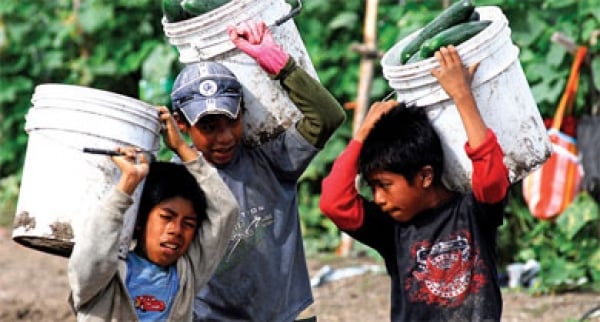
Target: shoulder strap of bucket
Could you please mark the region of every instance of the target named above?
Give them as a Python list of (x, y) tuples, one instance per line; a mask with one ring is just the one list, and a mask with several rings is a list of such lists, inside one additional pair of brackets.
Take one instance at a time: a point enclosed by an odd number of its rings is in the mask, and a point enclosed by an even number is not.
[(560, 130), (565, 112), (568, 108), (568, 112), (572, 111), (573, 105), (578, 87), (580, 71), (580, 67), (587, 54), (587, 46), (579, 46), (575, 55), (575, 58), (572, 64), (567, 84), (564, 92), (559, 103), (559, 105), (555, 112), (552, 125), (552, 129)]

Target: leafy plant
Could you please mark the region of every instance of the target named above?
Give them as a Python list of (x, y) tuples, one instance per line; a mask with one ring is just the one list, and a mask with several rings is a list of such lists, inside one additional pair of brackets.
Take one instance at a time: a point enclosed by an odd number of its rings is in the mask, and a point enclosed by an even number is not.
[[(0, 168), (0, 224), (9, 224), (16, 201), (28, 135), (23, 130), (34, 88), (37, 84), (52, 82), (84, 85), (146, 99), (156, 104), (165, 103), (170, 79), (181, 66), (175, 61), (162, 30), (160, 2), (150, 0), (85, 1), (67, 0), (26, 2), (14, 0), (3, 0), (0, 9)], [(594, 0), (476, 0), (476, 6), (492, 5), (499, 6), (508, 18), (513, 41), (520, 50), (519, 59), (541, 113), (546, 117), (552, 115), (564, 88), (572, 57), (566, 49), (550, 40), (555, 32), (562, 32), (578, 44), (589, 45), (589, 64), (584, 65), (574, 113), (579, 116), (591, 101), (589, 93), (592, 88), (600, 89), (600, 65), (598, 37), (600, 26), (600, 8)], [(584, 195), (574, 202), (573, 209), (565, 213), (556, 223), (538, 222), (529, 213), (520, 196), (520, 187), (517, 183), (511, 191), (511, 198), (506, 209), (506, 220), (499, 237), (501, 264), (533, 258), (541, 262), (542, 270), (536, 290), (540, 292), (558, 291), (572, 288), (580, 278), (586, 277), (588, 287), (600, 280), (597, 230), (598, 222), (597, 215)], [(294, 19), (321, 81), (342, 104), (356, 99), (361, 55), (349, 49), (352, 43), (361, 43), (365, 5), (364, 1), (319, 0), (305, 0), (301, 14)], [(351, 138), (353, 112), (347, 111), (348, 119), (308, 168), (299, 185), (299, 203), (307, 249), (317, 251), (332, 251), (338, 243), (339, 235), (332, 223), (321, 215), (318, 206), (321, 179), (329, 172), (332, 163)], [(383, 53), (412, 32), (423, 26), (440, 12), (445, 1), (395, 0), (380, 0), (377, 21), (377, 49)], [(376, 64), (372, 89), (370, 95), (371, 101), (379, 100), (391, 90), (382, 74), (380, 65)], [(169, 159), (169, 154), (161, 150), (161, 159)], [(586, 217), (577, 217), (584, 208)]]
[(576, 199), (558, 218), (555, 222), (542, 221), (535, 224), (522, 238), (529, 242), (521, 248), (518, 257), (522, 261), (534, 259), (540, 262), (541, 268), (538, 281), (533, 285), (532, 292), (546, 293), (551, 292), (558, 292), (582, 288), (600, 290), (600, 244), (599, 240), (600, 234), (600, 216), (598, 206), (592, 197), (586, 192), (581, 192)]

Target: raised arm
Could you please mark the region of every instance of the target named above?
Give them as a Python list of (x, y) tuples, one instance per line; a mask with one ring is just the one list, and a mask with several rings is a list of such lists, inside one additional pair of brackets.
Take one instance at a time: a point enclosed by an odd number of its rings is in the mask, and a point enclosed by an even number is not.
[(505, 197), (509, 186), (508, 171), (503, 162), (503, 152), (492, 130), (488, 129), (479, 111), (471, 89), (471, 82), (479, 64), (475, 64), (468, 67), (464, 66), (455, 47), (443, 47), (434, 54), (441, 67), (433, 70), (432, 75), (437, 78), (440, 84), (455, 103), (461, 118), (468, 140), (465, 146), (466, 153), (472, 161), (473, 168), (472, 179), (472, 189), (476, 199), (482, 202), (493, 203), (500, 201)]
[(346, 149), (342, 153), (334, 163), (331, 172), (322, 182), (322, 189), (320, 201), (320, 208), (322, 212), (336, 224), (339, 228), (350, 231), (359, 229), (363, 224), (365, 208), (364, 205), (365, 201), (359, 194), (356, 188), (355, 180), (358, 173), (358, 165), (360, 152), (364, 141), (375, 123), (382, 115), (397, 105), (395, 101), (373, 104), (363, 122)]
[(439, 63), (440, 67), (433, 70), (432, 75), (436, 77), (442, 87), (454, 102), (460, 115), (467, 135), (468, 143), (471, 148), (477, 148), (484, 140), (486, 136), (487, 128), (480, 114), (471, 89), (471, 83), (475, 72), (479, 64), (477, 63), (468, 67), (464, 66), (456, 49), (453, 45), (447, 47), (443, 47), (434, 54)]
[(225, 252), (235, 224), (238, 218), (239, 210), (236, 199), (220, 177), (215, 169), (207, 163), (201, 155), (194, 160), (183, 163), (188, 170), (196, 179), (200, 187), (205, 192), (207, 207), (207, 219), (198, 225), (198, 233), (187, 251), (194, 268), (193, 274), (195, 275), (195, 294), (201, 289), (214, 272)]
[(105, 289), (118, 274), (118, 263), (119, 241), (123, 223), (123, 216), (133, 202), (131, 196), (139, 184), (149, 171), (148, 160), (144, 154), (139, 155), (139, 163), (135, 162), (137, 156), (134, 148), (118, 148), (125, 155), (112, 157), (113, 162), (121, 169), (121, 175), (117, 184), (101, 202), (92, 214), (86, 220), (80, 231), (75, 236), (75, 243), (68, 265), (68, 278), (71, 289), (71, 294), (74, 306), (77, 310), (88, 302)]
[(172, 115), (166, 107), (160, 105), (159, 110), (160, 119), (164, 124), (164, 129), (162, 134), (165, 144), (178, 155), (190, 173), (195, 177), (198, 184), (205, 194), (207, 206), (207, 219), (199, 224), (197, 233), (187, 253), (194, 268), (195, 282), (195, 292), (198, 292), (215, 270), (225, 251), (239, 213), (238, 205), (234, 196), (213, 167), (205, 160), (199, 152), (189, 146), (183, 138)]
[(301, 135), (317, 148), (322, 148), (333, 133), (345, 121), (345, 113), (337, 101), (319, 82), (309, 75), (301, 68), (297, 64), (273, 38), (270, 31), (262, 21), (258, 22), (250, 21), (235, 27), (229, 27), (228, 32), (232, 41), (239, 49), (255, 59), (260, 66), (274, 79), (278, 79), (289, 94), (290, 98), (302, 113), (304, 117), (297, 123), (296, 127)]

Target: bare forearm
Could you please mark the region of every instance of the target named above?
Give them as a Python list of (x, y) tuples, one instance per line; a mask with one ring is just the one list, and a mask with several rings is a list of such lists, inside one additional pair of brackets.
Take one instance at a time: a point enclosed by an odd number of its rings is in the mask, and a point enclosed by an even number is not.
[(482, 144), (486, 138), (487, 128), (479, 111), (473, 96), (471, 92), (467, 92), (462, 95), (455, 97), (454, 101), (460, 115), (467, 137), (469, 146), (476, 148)]

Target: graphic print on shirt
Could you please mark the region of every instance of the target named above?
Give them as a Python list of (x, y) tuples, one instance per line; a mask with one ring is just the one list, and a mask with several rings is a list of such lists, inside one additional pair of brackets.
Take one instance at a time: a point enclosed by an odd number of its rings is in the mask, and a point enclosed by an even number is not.
[(484, 272), (488, 269), (479, 257), (479, 249), (472, 249), (472, 240), (469, 232), (464, 231), (433, 244), (429, 241), (423, 241), (414, 243), (411, 248), (411, 259), (415, 261), (416, 265), (412, 266), (412, 271), (406, 281), (405, 286), (411, 302), (424, 302), (428, 304), (437, 304), (441, 306), (452, 307), (459, 306), (469, 294), (478, 292), (487, 281)]
[(252, 238), (260, 238), (260, 232), (263, 228), (273, 224), (274, 220), (273, 215), (266, 210), (264, 206), (257, 206), (240, 212), (239, 219), (234, 228), (229, 244), (228, 250), (225, 257), (225, 262), (228, 262), (231, 258), (236, 249), (242, 247), (244, 240)]
[(161, 312), (165, 310), (166, 306), (165, 302), (161, 300), (155, 298), (155, 296), (149, 295), (140, 295), (135, 297), (135, 308), (144, 312), (149, 311), (156, 311)]

